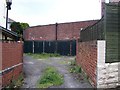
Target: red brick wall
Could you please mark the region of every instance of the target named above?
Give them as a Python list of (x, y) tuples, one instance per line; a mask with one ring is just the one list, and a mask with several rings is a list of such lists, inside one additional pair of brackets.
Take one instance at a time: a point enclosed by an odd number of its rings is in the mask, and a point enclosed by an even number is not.
[[(2, 70), (6, 69), (10, 67), (18, 64), (23, 62), (23, 43), (21, 42), (3, 42), (2, 45)], [(13, 79), (16, 79), (22, 71), (22, 65), (19, 66), (15, 67), (13, 70), (7, 73), (7, 71), (2, 77), (2, 85), (4, 86), (9, 84), (13, 76)]]
[(89, 26), (89, 25), (93, 25), (96, 21), (80, 21), (82, 22), (77, 22), (67, 23), (63, 23), (58, 25), (58, 40), (62, 40), (69, 39), (69, 40), (78, 39), (80, 36), (80, 31), (82, 27), (83, 29)]
[(15, 68), (9, 72), (3, 75), (2, 78), (2, 85), (3, 87), (9, 85), (11, 82), (11, 80), (16, 80), (22, 72), (23, 66), (24, 65), (21, 65)]
[[(85, 28), (90, 25), (94, 24), (94, 23), (98, 21), (96, 20), (92, 20), (90, 21), (86, 21), (76, 22), (66, 23), (62, 23), (58, 24), (57, 29), (57, 40), (71, 40), (76, 39), (80, 37), (80, 30), (81, 28)], [(34, 39), (35, 40), (55, 40), (56, 38), (56, 24), (54, 24), (50, 25), (38, 26), (31, 27), (25, 30), (24, 33), (24, 39), (27, 40), (32, 40), (32, 36)], [(43, 38), (40, 38), (41, 37)]]
[(55, 39), (55, 29), (56, 31), (55, 27), (57, 26), (53, 25), (46, 25), (44, 26), (37, 26), (26, 29), (24, 33), (24, 39), (27, 40), (34, 40), (32, 39), (37, 40), (50, 40), (50, 41)]
[(76, 58), (77, 64), (81, 66), (82, 68), (86, 73), (89, 77), (92, 82), (93, 82), (94, 86), (96, 86), (96, 78), (97, 80), (96, 76), (97, 62), (97, 41), (93, 41), (83, 42), (78, 42), (77, 40), (77, 54)]

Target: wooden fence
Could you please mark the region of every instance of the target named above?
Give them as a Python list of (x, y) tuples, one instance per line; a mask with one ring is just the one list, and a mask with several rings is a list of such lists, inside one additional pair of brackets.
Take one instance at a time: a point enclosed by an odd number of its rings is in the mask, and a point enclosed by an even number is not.
[(120, 61), (120, 53), (119, 55), (120, 51), (119, 47), (120, 45), (119, 39), (120, 33), (120, 6), (119, 4), (109, 3), (110, 4), (106, 4), (105, 8), (104, 15), (98, 22), (93, 25), (88, 27), (80, 32), (80, 42), (83, 42), (97, 40), (105, 40), (106, 42), (106, 60), (105, 62), (107, 63), (112, 62), (116, 62)]

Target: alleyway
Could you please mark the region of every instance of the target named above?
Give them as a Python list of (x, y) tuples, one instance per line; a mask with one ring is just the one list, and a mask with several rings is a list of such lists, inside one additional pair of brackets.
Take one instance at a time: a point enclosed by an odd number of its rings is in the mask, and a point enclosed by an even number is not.
[(63, 76), (64, 74), (64, 84), (60, 86), (53, 86), (50, 88), (92, 88), (92, 86), (86, 81), (81, 80), (81, 81), (76, 80), (74, 76), (69, 72), (69, 62), (72, 60), (74, 60), (74, 57), (54, 57), (46, 59), (33, 59), (32, 57), (28, 56), (24, 56), (24, 67), (25, 77), (24, 86), (23, 84), (22, 88), (36, 88), (36, 84), (38, 79), (41, 77), (43, 69), (48, 66), (54, 66)]

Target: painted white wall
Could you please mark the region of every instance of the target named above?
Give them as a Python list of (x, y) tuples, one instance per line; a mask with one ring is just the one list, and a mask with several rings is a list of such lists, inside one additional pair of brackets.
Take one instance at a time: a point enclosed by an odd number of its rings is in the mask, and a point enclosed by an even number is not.
[(12, 31), (11, 30), (11, 28), (10, 27), (13, 22), (15, 22), (15, 21), (9, 18), (8, 19), (8, 30)]
[(7, 29), (11, 31), (10, 25), (12, 24), (10, 23), (9, 22), (7, 27), (9, 28)]
[(6, 14), (6, 4), (5, 0), (0, 0), (0, 26), (5, 27), (6, 19), (5, 20)]

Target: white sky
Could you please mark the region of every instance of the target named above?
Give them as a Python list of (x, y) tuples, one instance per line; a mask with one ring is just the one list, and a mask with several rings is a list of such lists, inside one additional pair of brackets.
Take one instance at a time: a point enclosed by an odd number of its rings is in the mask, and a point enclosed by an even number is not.
[(12, 7), (10, 11), (9, 12), (9, 17), (14, 20), (20, 22), (25, 22), (29, 24), (31, 26), (39, 25), (52, 24), (57, 22), (58, 23), (71, 22), (80, 21), (89, 20), (100, 19), (101, 17), (101, 5), (100, 0), (12, 0)]

